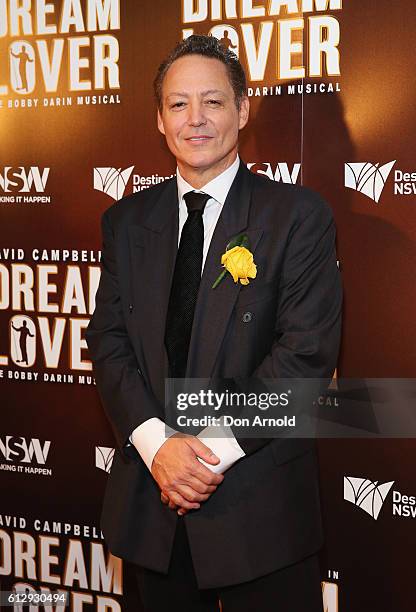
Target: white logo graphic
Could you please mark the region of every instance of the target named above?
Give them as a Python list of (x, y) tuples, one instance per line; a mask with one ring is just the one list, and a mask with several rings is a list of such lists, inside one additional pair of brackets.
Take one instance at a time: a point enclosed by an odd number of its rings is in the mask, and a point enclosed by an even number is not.
[(112, 465), (115, 449), (108, 447), (95, 447), (95, 463), (96, 467), (108, 473), (110, 473)]
[(22, 44), (19, 40), (18, 42), (13, 42), (9, 49), (10, 54), (9, 58), (11, 69), (11, 83), (14, 91), (23, 93), (24, 94), (31, 93), (34, 89), (36, 81), (35, 60), (33, 47), (24, 41)]
[(395, 160), (380, 166), (379, 163), (374, 165), (368, 162), (360, 163), (345, 163), (345, 186), (362, 193), (371, 199), (376, 203), (378, 203), (388, 177), (396, 161)]
[(285, 162), (281, 162), (277, 163), (276, 168), (273, 170), (271, 163), (266, 162), (262, 163), (257, 163), (255, 162), (247, 164), (248, 169), (254, 172), (254, 173), (267, 176), (269, 179), (290, 184), (296, 184), (300, 173), (301, 167), (301, 163), (295, 163), (293, 166), (292, 171), (289, 170), (289, 165)]
[(49, 441), (44, 441), (43, 446), (39, 439), (33, 439), (27, 440), (23, 437), (13, 436), (5, 436), (4, 438), (0, 438), (0, 455), (2, 455), (6, 461), (25, 463), (31, 463), (35, 462), (40, 465), (45, 465), (46, 463), (50, 448), (51, 442)]
[(0, 188), (6, 193), (14, 192), (29, 193), (33, 188), (38, 193), (43, 193), (45, 190), (49, 174), (50, 168), (45, 168), (41, 170), (37, 167), (31, 167), (27, 170), (21, 166), (16, 168), (5, 166), (2, 173), (0, 171)]
[(36, 357), (36, 328), (32, 320), (28, 317), (24, 315), (14, 315), (10, 322), (11, 328), (10, 332), (11, 340), (11, 355), (14, 363), (18, 364), (21, 367), (31, 367), (35, 363)]
[(123, 197), (127, 183), (133, 171), (134, 165), (123, 170), (120, 168), (116, 169), (111, 167), (106, 167), (94, 168), (94, 189), (98, 190), (103, 192), (115, 200), (118, 200)]
[(344, 499), (352, 503), (366, 512), (376, 520), (378, 517), (386, 497), (394, 483), (394, 481), (383, 483), (379, 485), (377, 481), (372, 481), (367, 479), (352, 477), (344, 477)]

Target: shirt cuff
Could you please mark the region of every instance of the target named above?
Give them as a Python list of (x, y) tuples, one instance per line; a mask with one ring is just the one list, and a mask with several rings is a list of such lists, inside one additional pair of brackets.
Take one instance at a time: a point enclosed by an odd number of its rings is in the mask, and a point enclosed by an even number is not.
[(161, 419), (154, 417), (149, 419), (137, 427), (132, 433), (129, 439), (138, 451), (150, 472), (151, 470), (153, 459), (159, 449), (168, 438), (177, 432), (164, 423)]
[[(201, 431), (197, 437), (207, 446), (211, 449), (220, 460), (220, 464), (212, 465), (207, 463), (198, 456), (198, 460), (214, 473), (222, 473), (231, 467), (236, 461), (245, 456), (245, 453), (238, 443), (232, 431), (231, 427), (222, 424), (218, 426), (208, 426)], [(221, 423), (221, 419), (217, 419), (217, 422)]]

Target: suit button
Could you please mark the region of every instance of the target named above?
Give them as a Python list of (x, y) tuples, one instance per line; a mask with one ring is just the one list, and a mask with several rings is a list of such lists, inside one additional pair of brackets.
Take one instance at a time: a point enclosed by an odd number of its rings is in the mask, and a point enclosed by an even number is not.
[(129, 313), (132, 314), (133, 308), (133, 304), (129, 304), (128, 309), (129, 309)]
[(242, 321), (245, 323), (247, 323), (251, 321), (253, 317), (252, 313), (250, 312), (245, 312), (242, 317)]

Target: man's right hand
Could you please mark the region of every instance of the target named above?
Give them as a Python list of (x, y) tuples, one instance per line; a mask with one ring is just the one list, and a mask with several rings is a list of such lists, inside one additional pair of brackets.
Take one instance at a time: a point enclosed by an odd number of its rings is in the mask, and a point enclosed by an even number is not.
[(223, 474), (215, 474), (201, 463), (197, 457), (212, 465), (217, 465), (220, 460), (211, 450), (196, 437), (182, 434), (174, 434), (160, 447), (153, 460), (151, 472), (159, 486), (163, 495), (168, 498), (175, 505), (186, 510), (196, 509), (200, 508), (200, 503), (207, 500), (224, 478)]

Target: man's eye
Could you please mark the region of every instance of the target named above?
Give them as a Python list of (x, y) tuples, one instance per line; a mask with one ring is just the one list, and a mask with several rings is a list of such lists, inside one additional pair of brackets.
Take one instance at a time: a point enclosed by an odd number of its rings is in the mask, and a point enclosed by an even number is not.
[(185, 105), (185, 103), (183, 102), (178, 102), (174, 103), (171, 107), (172, 108), (179, 108)]
[(219, 100), (209, 99), (211, 100), (207, 100), (207, 103), (211, 105), (219, 105), (220, 103), (220, 101)]

